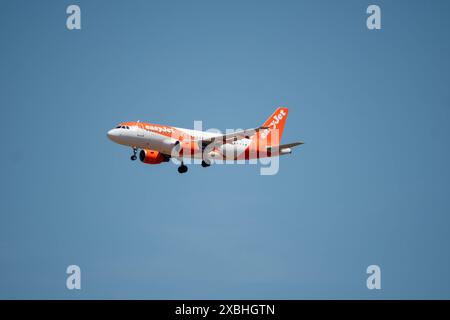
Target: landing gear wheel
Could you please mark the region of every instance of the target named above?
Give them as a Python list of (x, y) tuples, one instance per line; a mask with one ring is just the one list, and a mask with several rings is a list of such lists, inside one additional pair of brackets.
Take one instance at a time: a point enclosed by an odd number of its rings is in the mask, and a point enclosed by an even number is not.
[(133, 148), (133, 155), (129, 158), (133, 161), (137, 160), (137, 155), (136, 157), (137, 152), (137, 148)]
[(180, 174), (185, 173), (188, 171), (188, 167), (186, 165), (182, 164), (178, 167), (178, 171)]
[(201, 162), (202, 167), (204, 167), (205, 168), (210, 166), (211, 164), (210, 163), (203, 160), (202, 159), (202, 164)]

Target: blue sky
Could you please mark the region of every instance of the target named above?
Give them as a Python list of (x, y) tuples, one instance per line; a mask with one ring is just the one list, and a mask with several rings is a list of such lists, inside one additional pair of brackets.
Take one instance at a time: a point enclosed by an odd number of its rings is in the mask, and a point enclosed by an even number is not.
[[(0, 15), (0, 103), (2, 140), (0, 222), (0, 298), (50, 298), (225, 299), (450, 298), (449, 201), (450, 72), (449, 1), (376, 1), (382, 11), (382, 30), (370, 32), (366, 27), (366, 1), (6, 1), (2, 1)], [(305, 141), (291, 156), (282, 157), (278, 175), (261, 177), (258, 166), (191, 166), (187, 174), (179, 175), (174, 164), (152, 166), (129, 161), (130, 151), (109, 141), (105, 133), (119, 122), (139, 120), (190, 128), (200, 119), (206, 128), (249, 128), (260, 125), (280, 104), (290, 108), (282, 142)], [(82, 291), (68, 291), (65, 286), (67, 265), (78, 264), (82, 272)], [(382, 267), (382, 290), (367, 290), (365, 269), (373, 263)], [(82, 12), (82, 30), (66, 30), (67, 5), (78, 4)]]

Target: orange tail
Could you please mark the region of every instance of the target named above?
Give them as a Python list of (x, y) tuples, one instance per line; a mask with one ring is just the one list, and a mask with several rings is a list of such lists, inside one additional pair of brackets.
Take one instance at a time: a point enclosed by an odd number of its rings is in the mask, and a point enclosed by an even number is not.
[(263, 130), (260, 135), (260, 139), (265, 140), (267, 146), (272, 146), (279, 145), (281, 140), (285, 124), (288, 114), (288, 108), (282, 107), (278, 107), (275, 111), (266, 121), (263, 125), (263, 127), (267, 127), (267, 129)]

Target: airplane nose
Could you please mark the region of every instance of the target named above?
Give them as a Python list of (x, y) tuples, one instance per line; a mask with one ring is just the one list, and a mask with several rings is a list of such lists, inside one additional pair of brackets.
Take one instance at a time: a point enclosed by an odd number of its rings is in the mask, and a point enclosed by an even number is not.
[(112, 129), (108, 131), (107, 134), (108, 138), (114, 141), (115, 141), (115, 140), (119, 135), (117, 131), (118, 130)]

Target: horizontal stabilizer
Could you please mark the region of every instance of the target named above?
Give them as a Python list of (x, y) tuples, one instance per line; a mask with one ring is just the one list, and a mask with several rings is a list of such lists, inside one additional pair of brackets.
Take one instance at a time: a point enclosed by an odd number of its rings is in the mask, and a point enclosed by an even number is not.
[(281, 150), (281, 149), (290, 148), (296, 147), (296, 146), (304, 144), (305, 143), (301, 141), (299, 142), (290, 143), (286, 144), (277, 146), (268, 146), (267, 149), (269, 150), (273, 148), (277, 148)]

